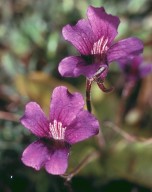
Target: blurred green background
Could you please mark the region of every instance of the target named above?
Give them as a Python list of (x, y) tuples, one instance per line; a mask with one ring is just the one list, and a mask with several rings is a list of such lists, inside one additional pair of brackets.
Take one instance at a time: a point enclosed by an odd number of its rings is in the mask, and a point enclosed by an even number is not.
[[(85, 77), (73, 78), (62, 78), (59, 74), (57, 69), (59, 63), (64, 57), (77, 54), (76, 49), (62, 38), (62, 27), (68, 23), (74, 24), (81, 18), (86, 17), (86, 10), (89, 5), (98, 7), (104, 6), (107, 12), (120, 17), (121, 22), (119, 28), (119, 34), (117, 40), (131, 36), (135, 36), (142, 39), (145, 45), (144, 52), (145, 61), (152, 63), (152, 5), (151, 0), (44, 0), (1, 0), (0, 3), (0, 192), (50, 192), (68, 191), (63, 179), (59, 177), (49, 175), (43, 170), (38, 172), (23, 165), (20, 159), (22, 153), (25, 147), (36, 139), (22, 126), (18, 122), (19, 117), (23, 114), (25, 104), (29, 101), (35, 101), (39, 103), (46, 113), (48, 114), (50, 98), (53, 89), (57, 86), (62, 85), (66, 85), (70, 91), (80, 91), (85, 97)], [(152, 79), (152, 74), (139, 81), (136, 86), (126, 105), (127, 109), (122, 124), (123, 131), (128, 134), (140, 138), (141, 142), (135, 139), (129, 140), (127, 136), (109, 124), (105, 125), (104, 121), (115, 122), (121, 98), (121, 92), (124, 85), (124, 81), (123, 77), (115, 63), (110, 65), (110, 72), (107, 78), (106, 86), (115, 86), (115, 91), (109, 94), (102, 93), (95, 84), (92, 88), (93, 113), (97, 116), (100, 121), (103, 134), (106, 144), (100, 159), (94, 161), (84, 167), (76, 177), (71, 182), (72, 189), (79, 192), (86, 191), (112, 192), (119, 191), (127, 192), (152, 191), (152, 142), (150, 139), (152, 136), (152, 91), (151, 85)], [(89, 153), (94, 150), (99, 150), (95, 139), (91, 139), (73, 146), (71, 154), (69, 170), (71, 170)]]

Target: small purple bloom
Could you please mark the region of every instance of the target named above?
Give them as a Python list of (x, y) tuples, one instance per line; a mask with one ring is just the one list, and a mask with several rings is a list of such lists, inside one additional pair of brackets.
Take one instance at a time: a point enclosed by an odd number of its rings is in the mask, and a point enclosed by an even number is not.
[(84, 105), (84, 101), (82, 95), (78, 93), (71, 94), (66, 87), (62, 86), (55, 88), (52, 94), (49, 119), (47, 119), (44, 113), (38, 104), (34, 102), (30, 102), (26, 105), (25, 114), (21, 119), (21, 123), (35, 135), (38, 137), (38, 140), (29, 145), (24, 151), (22, 156), (22, 160), (25, 165), (35, 168), (36, 170), (40, 170), (41, 167), (45, 167), (46, 171), (51, 174), (57, 175), (64, 174), (67, 168), (68, 164), (68, 158), (71, 145), (86, 139), (92, 136), (97, 134), (99, 130), (99, 123), (95, 117), (87, 111), (83, 109)]
[(140, 54), (139, 56), (136, 56), (127, 60), (122, 60), (118, 61), (119, 65), (121, 69), (124, 74), (125, 78), (127, 82), (130, 81), (135, 81), (139, 79), (144, 77), (152, 72), (152, 64), (144, 62), (143, 58)]
[(143, 43), (139, 39), (135, 37), (131, 37), (120, 41), (115, 43), (113, 41), (117, 34), (117, 30), (119, 23), (119, 18), (106, 13), (103, 7), (99, 8), (94, 8), (96, 7), (89, 6), (87, 13), (87, 19), (79, 20), (75, 26), (67, 25), (63, 28), (63, 35), (66, 40), (72, 43), (79, 52), (81, 56), (73, 56), (67, 57), (62, 60), (59, 65), (59, 71), (62, 76), (69, 77), (76, 77), (80, 75), (84, 75), (84, 76), (97, 82), (103, 82), (108, 72), (108, 64), (113, 61), (115, 61), (126, 58), (136, 55), (140, 54), (143, 50)]

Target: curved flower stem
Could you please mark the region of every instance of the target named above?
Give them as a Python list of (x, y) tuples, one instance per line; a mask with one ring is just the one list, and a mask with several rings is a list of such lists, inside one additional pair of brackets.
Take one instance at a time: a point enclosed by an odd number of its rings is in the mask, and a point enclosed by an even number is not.
[(91, 105), (91, 88), (93, 80), (87, 79), (86, 80), (86, 100), (87, 110), (91, 113), (92, 110)]
[(106, 88), (103, 83), (102, 81), (102, 83), (98, 82), (97, 83), (98, 87), (104, 92), (107, 93), (111, 92), (115, 89), (113, 87), (109, 88)]
[(61, 177), (66, 179), (66, 181), (70, 181), (76, 174), (80, 172), (80, 170), (84, 167), (89, 163), (96, 159), (100, 156), (99, 152), (95, 151), (93, 152), (92, 152), (85, 157), (76, 168), (75, 168), (68, 174), (61, 175)]
[[(91, 104), (91, 87), (94, 80), (92, 79), (86, 79), (86, 101), (87, 109), (91, 114), (92, 109)], [(105, 145), (105, 140), (101, 131), (101, 128), (99, 132), (99, 133), (96, 137), (97, 142), (99, 147), (101, 148), (99, 149), (103, 149), (103, 148)], [(108, 89), (111, 91), (112, 91), (112, 89)]]

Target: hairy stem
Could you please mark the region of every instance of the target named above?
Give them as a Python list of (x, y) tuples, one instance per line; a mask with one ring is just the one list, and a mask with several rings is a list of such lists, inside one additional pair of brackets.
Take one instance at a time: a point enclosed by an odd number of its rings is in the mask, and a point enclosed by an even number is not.
[[(93, 80), (91, 79), (86, 79), (86, 101), (87, 109), (91, 114), (92, 109), (91, 104), (91, 88)], [(103, 148), (105, 145), (105, 140), (101, 131), (101, 128), (99, 132), (100, 133), (96, 136), (96, 140), (98, 144), (98, 146), (101, 148), (99, 149), (103, 149)]]
[(87, 79), (86, 80), (86, 101), (87, 109), (91, 114), (92, 109), (91, 104), (91, 90), (92, 82), (94, 81)]

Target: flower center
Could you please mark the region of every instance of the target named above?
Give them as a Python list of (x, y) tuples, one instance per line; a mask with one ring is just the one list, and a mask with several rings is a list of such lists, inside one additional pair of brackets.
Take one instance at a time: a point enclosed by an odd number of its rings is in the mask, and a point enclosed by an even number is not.
[(107, 47), (108, 39), (103, 37), (101, 38), (96, 42), (93, 44), (93, 47), (91, 51), (91, 54), (95, 55), (96, 54), (102, 55), (102, 53), (108, 50), (108, 45)]
[(60, 122), (56, 122), (58, 121), (54, 120), (52, 125), (52, 123), (49, 124), (49, 128), (52, 136), (55, 140), (64, 140), (66, 127), (62, 127), (62, 123)]

